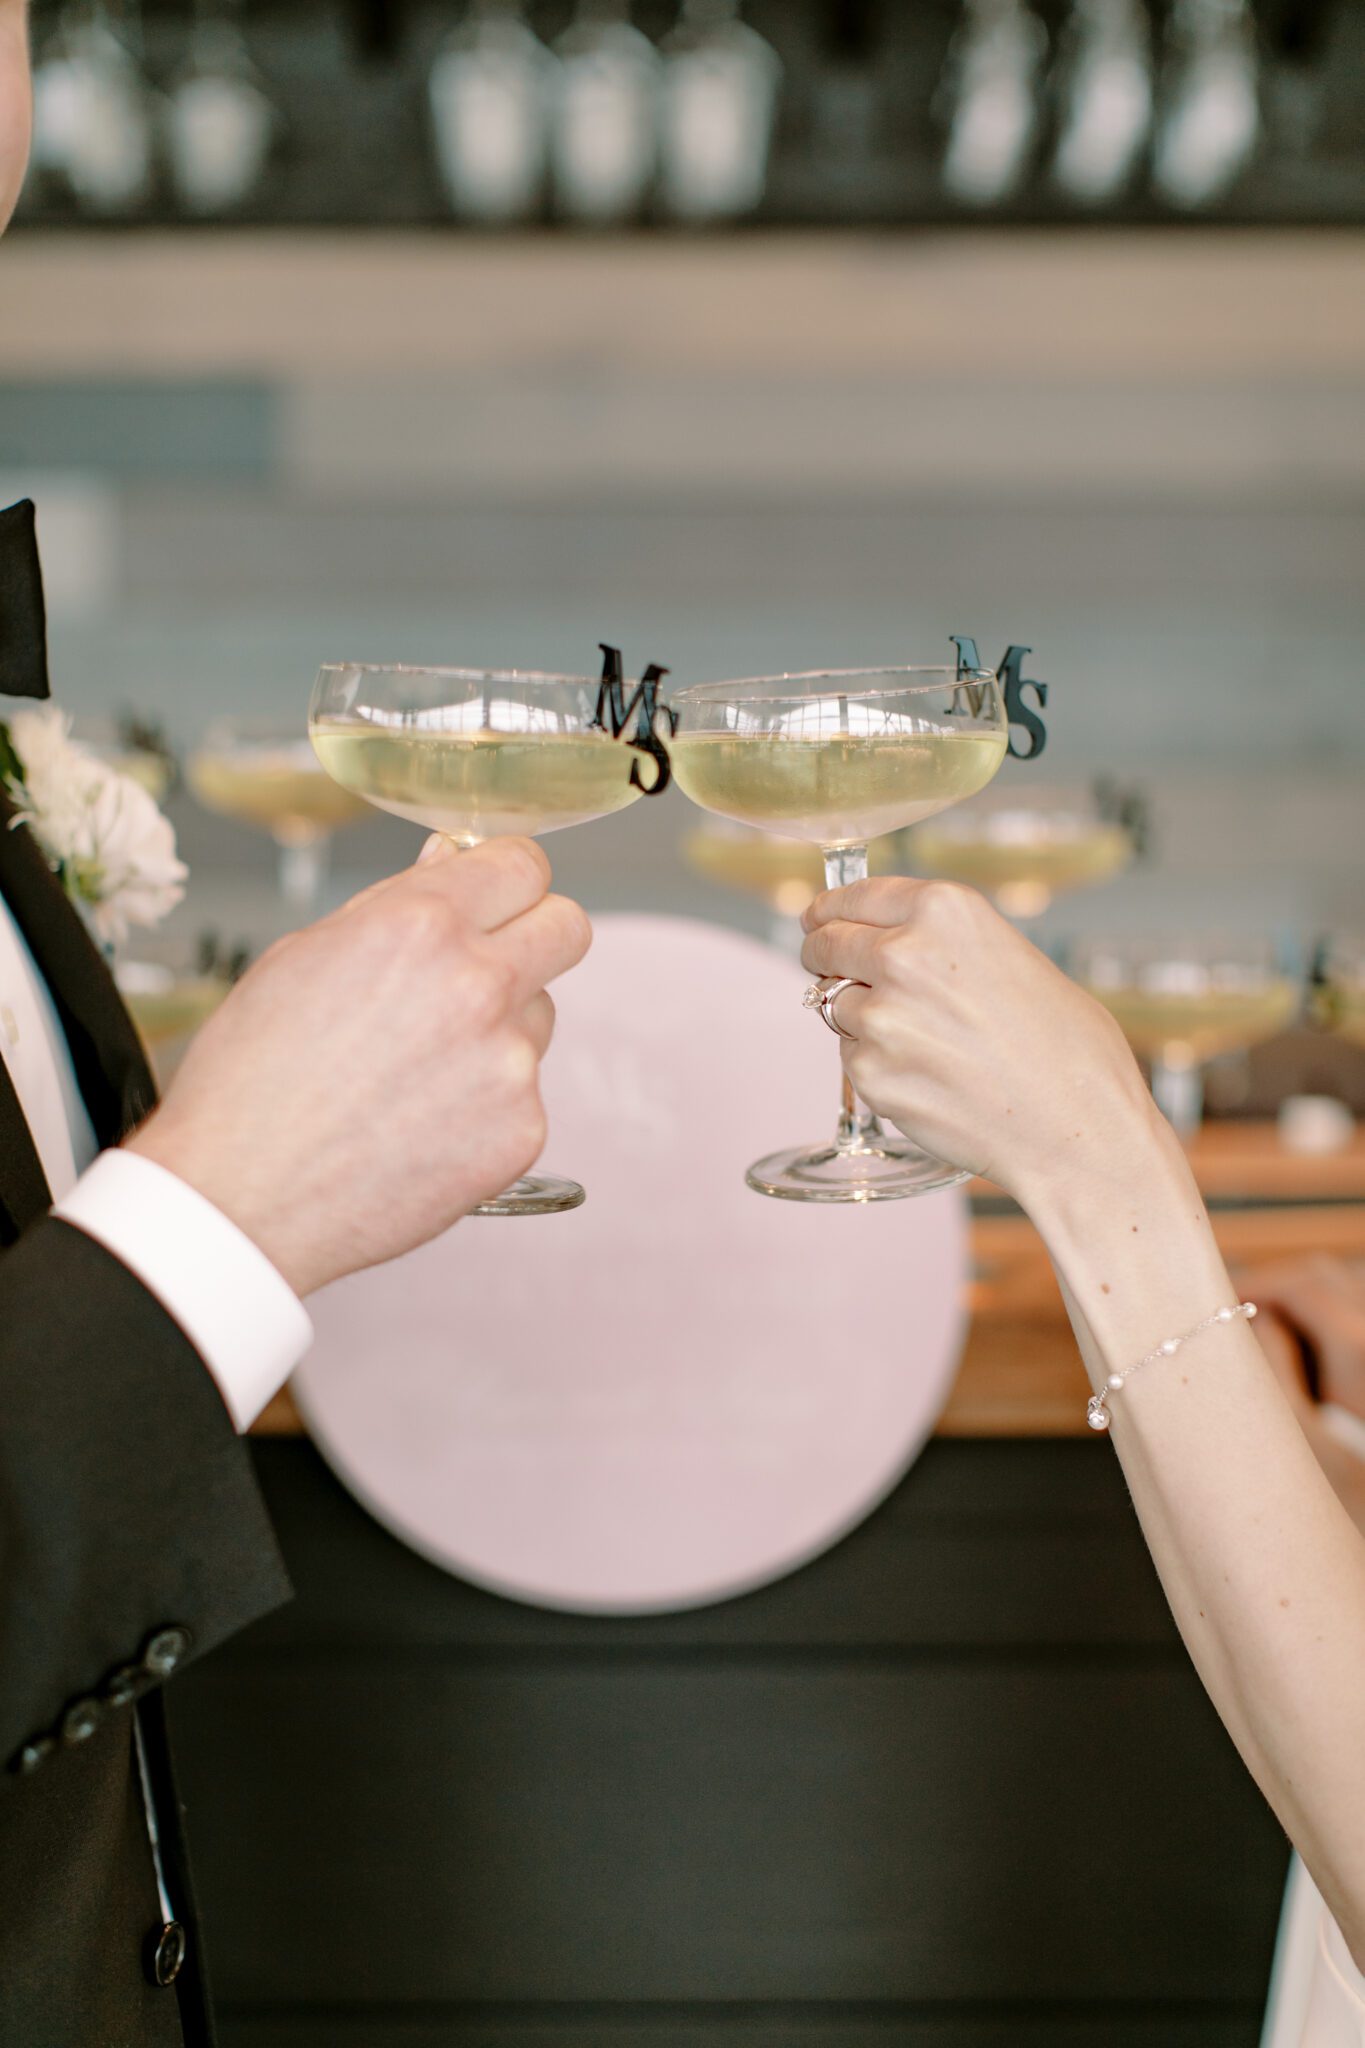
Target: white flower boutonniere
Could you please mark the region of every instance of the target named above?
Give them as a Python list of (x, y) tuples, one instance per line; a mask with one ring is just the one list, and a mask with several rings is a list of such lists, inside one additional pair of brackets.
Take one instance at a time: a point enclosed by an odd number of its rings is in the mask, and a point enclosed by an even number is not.
[(98, 942), (108, 951), (125, 939), (131, 926), (157, 924), (182, 898), (188, 870), (176, 854), (174, 830), (146, 789), (70, 738), (70, 717), (55, 706), (48, 704), (13, 712), (7, 723), (0, 723), (0, 775), (18, 810), (17, 820), (29, 827), (70, 899), (82, 913)]

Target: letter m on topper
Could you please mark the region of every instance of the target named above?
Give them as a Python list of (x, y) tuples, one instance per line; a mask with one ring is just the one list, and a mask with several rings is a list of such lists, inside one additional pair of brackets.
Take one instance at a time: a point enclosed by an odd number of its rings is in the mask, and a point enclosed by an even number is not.
[(651, 662), (646, 668), (633, 694), (626, 699), (621, 651), (605, 643), (600, 643), (604, 660), (593, 726), (621, 739), (632, 716), (636, 719), (634, 736), (627, 739), (628, 745), (653, 759), (656, 772), (648, 785), (641, 776), (639, 761), (631, 763), (630, 784), (650, 796), (661, 794), (671, 780), (671, 765), (665, 743), (658, 730), (659, 720), (666, 724), (670, 738), (677, 728), (677, 713), (658, 702), (658, 684), (669, 669)]

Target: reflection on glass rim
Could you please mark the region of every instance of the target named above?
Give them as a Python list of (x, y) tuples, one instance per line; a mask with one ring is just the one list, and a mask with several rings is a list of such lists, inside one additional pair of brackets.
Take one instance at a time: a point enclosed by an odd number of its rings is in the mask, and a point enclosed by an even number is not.
[(362, 674), (447, 678), (472, 683), (502, 682), (521, 685), (536, 684), (576, 685), (597, 688), (602, 680), (599, 676), (565, 672), (522, 670), (511, 668), (476, 669), (433, 664), (420, 664), (349, 662), (326, 662), (319, 665), (318, 680), (325, 675)]
[[(810, 690), (764, 690), (767, 685), (828, 683), (833, 686), (830, 693), (845, 697), (876, 697), (891, 693), (997, 682), (993, 669), (958, 670), (953, 664), (884, 668), (880, 667), (794, 672), (688, 685), (668, 691), (669, 700), (674, 703), (690, 699), (721, 700), (743, 690), (751, 701), (802, 701), (816, 693)], [(882, 678), (881, 684), (850, 691), (838, 686), (870, 677)]]
[(946, 839), (967, 843), (980, 842), (1003, 847), (1043, 845), (1087, 839), (1102, 834), (1123, 835), (1122, 827), (1111, 821), (1073, 811), (1052, 811), (1017, 805), (1009, 809), (974, 807), (974, 799), (959, 808), (938, 815), (921, 828)]

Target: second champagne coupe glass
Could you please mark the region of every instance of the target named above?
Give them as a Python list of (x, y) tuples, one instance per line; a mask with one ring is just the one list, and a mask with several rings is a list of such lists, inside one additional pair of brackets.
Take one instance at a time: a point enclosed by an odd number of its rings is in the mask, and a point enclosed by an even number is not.
[(1321, 949), (1314, 980), (1319, 984), (1314, 1011), (1320, 1022), (1354, 1044), (1365, 1047), (1365, 938), (1342, 937), (1331, 938)]
[(206, 809), (268, 832), (279, 850), (278, 880), (281, 899), (303, 918), (315, 916), (320, 908), (332, 833), (364, 815), (364, 805), (324, 773), (303, 735), (280, 722), (217, 720), (188, 759), (187, 776), (194, 795)]
[[(340, 788), (380, 809), (443, 834), (463, 850), (496, 836), (539, 835), (623, 810), (648, 786), (631, 772), (640, 755), (600, 725), (601, 681), (590, 677), (517, 671), (337, 664), (320, 669), (310, 704), (309, 732), (317, 757)], [(486, 1215), (542, 1214), (577, 1208), (585, 1195), (574, 1181), (533, 1174), (473, 1212)]]
[(976, 801), (917, 829), (910, 838), (914, 859), (921, 869), (969, 884), (986, 892), (1003, 915), (1022, 922), (1041, 916), (1060, 894), (1110, 881), (1131, 863), (1135, 850), (1133, 835), (1122, 822), (1102, 815), (1092, 791), (1033, 789), (1024, 798), (998, 786)]
[[(1001, 765), (1009, 736), (998, 680), (991, 670), (939, 666), (807, 673), (702, 685), (676, 692), (671, 700), (679, 722), (671, 749), (675, 778), (685, 794), (706, 811), (815, 845), (823, 851), (826, 887), (838, 887), (866, 877), (869, 841), (916, 823), (983, 789)], [(748, 1169), (748, 1185), (767, 1196), (810, 1202), (865, 1202), (903, 1197), (954, 1184), (968, 1176), (929, 1155), (860, 1106), (845, 1076), (839, 1124), (832, 1142), (775, 1152)]]
[(1245, 1052), (1291, 1025), (1302, 1001), (1299, 984), (1279, 970), (1273, 946), (1263, 941), (1189, 939), (1159, 940), (1093, 941), (1078, 950), (1071, 963), (1074, 975), (1113, 1013), (1134, 1052), (1149, 1062), (1153, 1097), (1180, 1136), (1187, 1139), (1199, 1129), (1203, 1113), (1203, 1068), (1209, 1060), (1234, 1052)]

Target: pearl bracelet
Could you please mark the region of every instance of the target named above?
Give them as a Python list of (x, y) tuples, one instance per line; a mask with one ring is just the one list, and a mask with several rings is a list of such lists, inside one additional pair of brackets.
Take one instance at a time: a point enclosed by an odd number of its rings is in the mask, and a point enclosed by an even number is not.
[(1131, 1376), (1153, 1362), (1173, 1356), (1183, 1345), (1209, 1328), (1222, 1324), (1228, 1324), (1240, 1317), (1251, 1320), (1257, 1315), (1255, 1303), (1248, 1302), (1221, 1308), (1196, 1326), (1179, 1336), (1167, 1338), (1154, 1349), (1133, 1363), (1108, 1375), (1103, 1391), (1092, 1395), (1087, 1405), (1087, 1424), (1096, 1431), (1108, 1431), (1111, 1422), (1110, 1402)]

